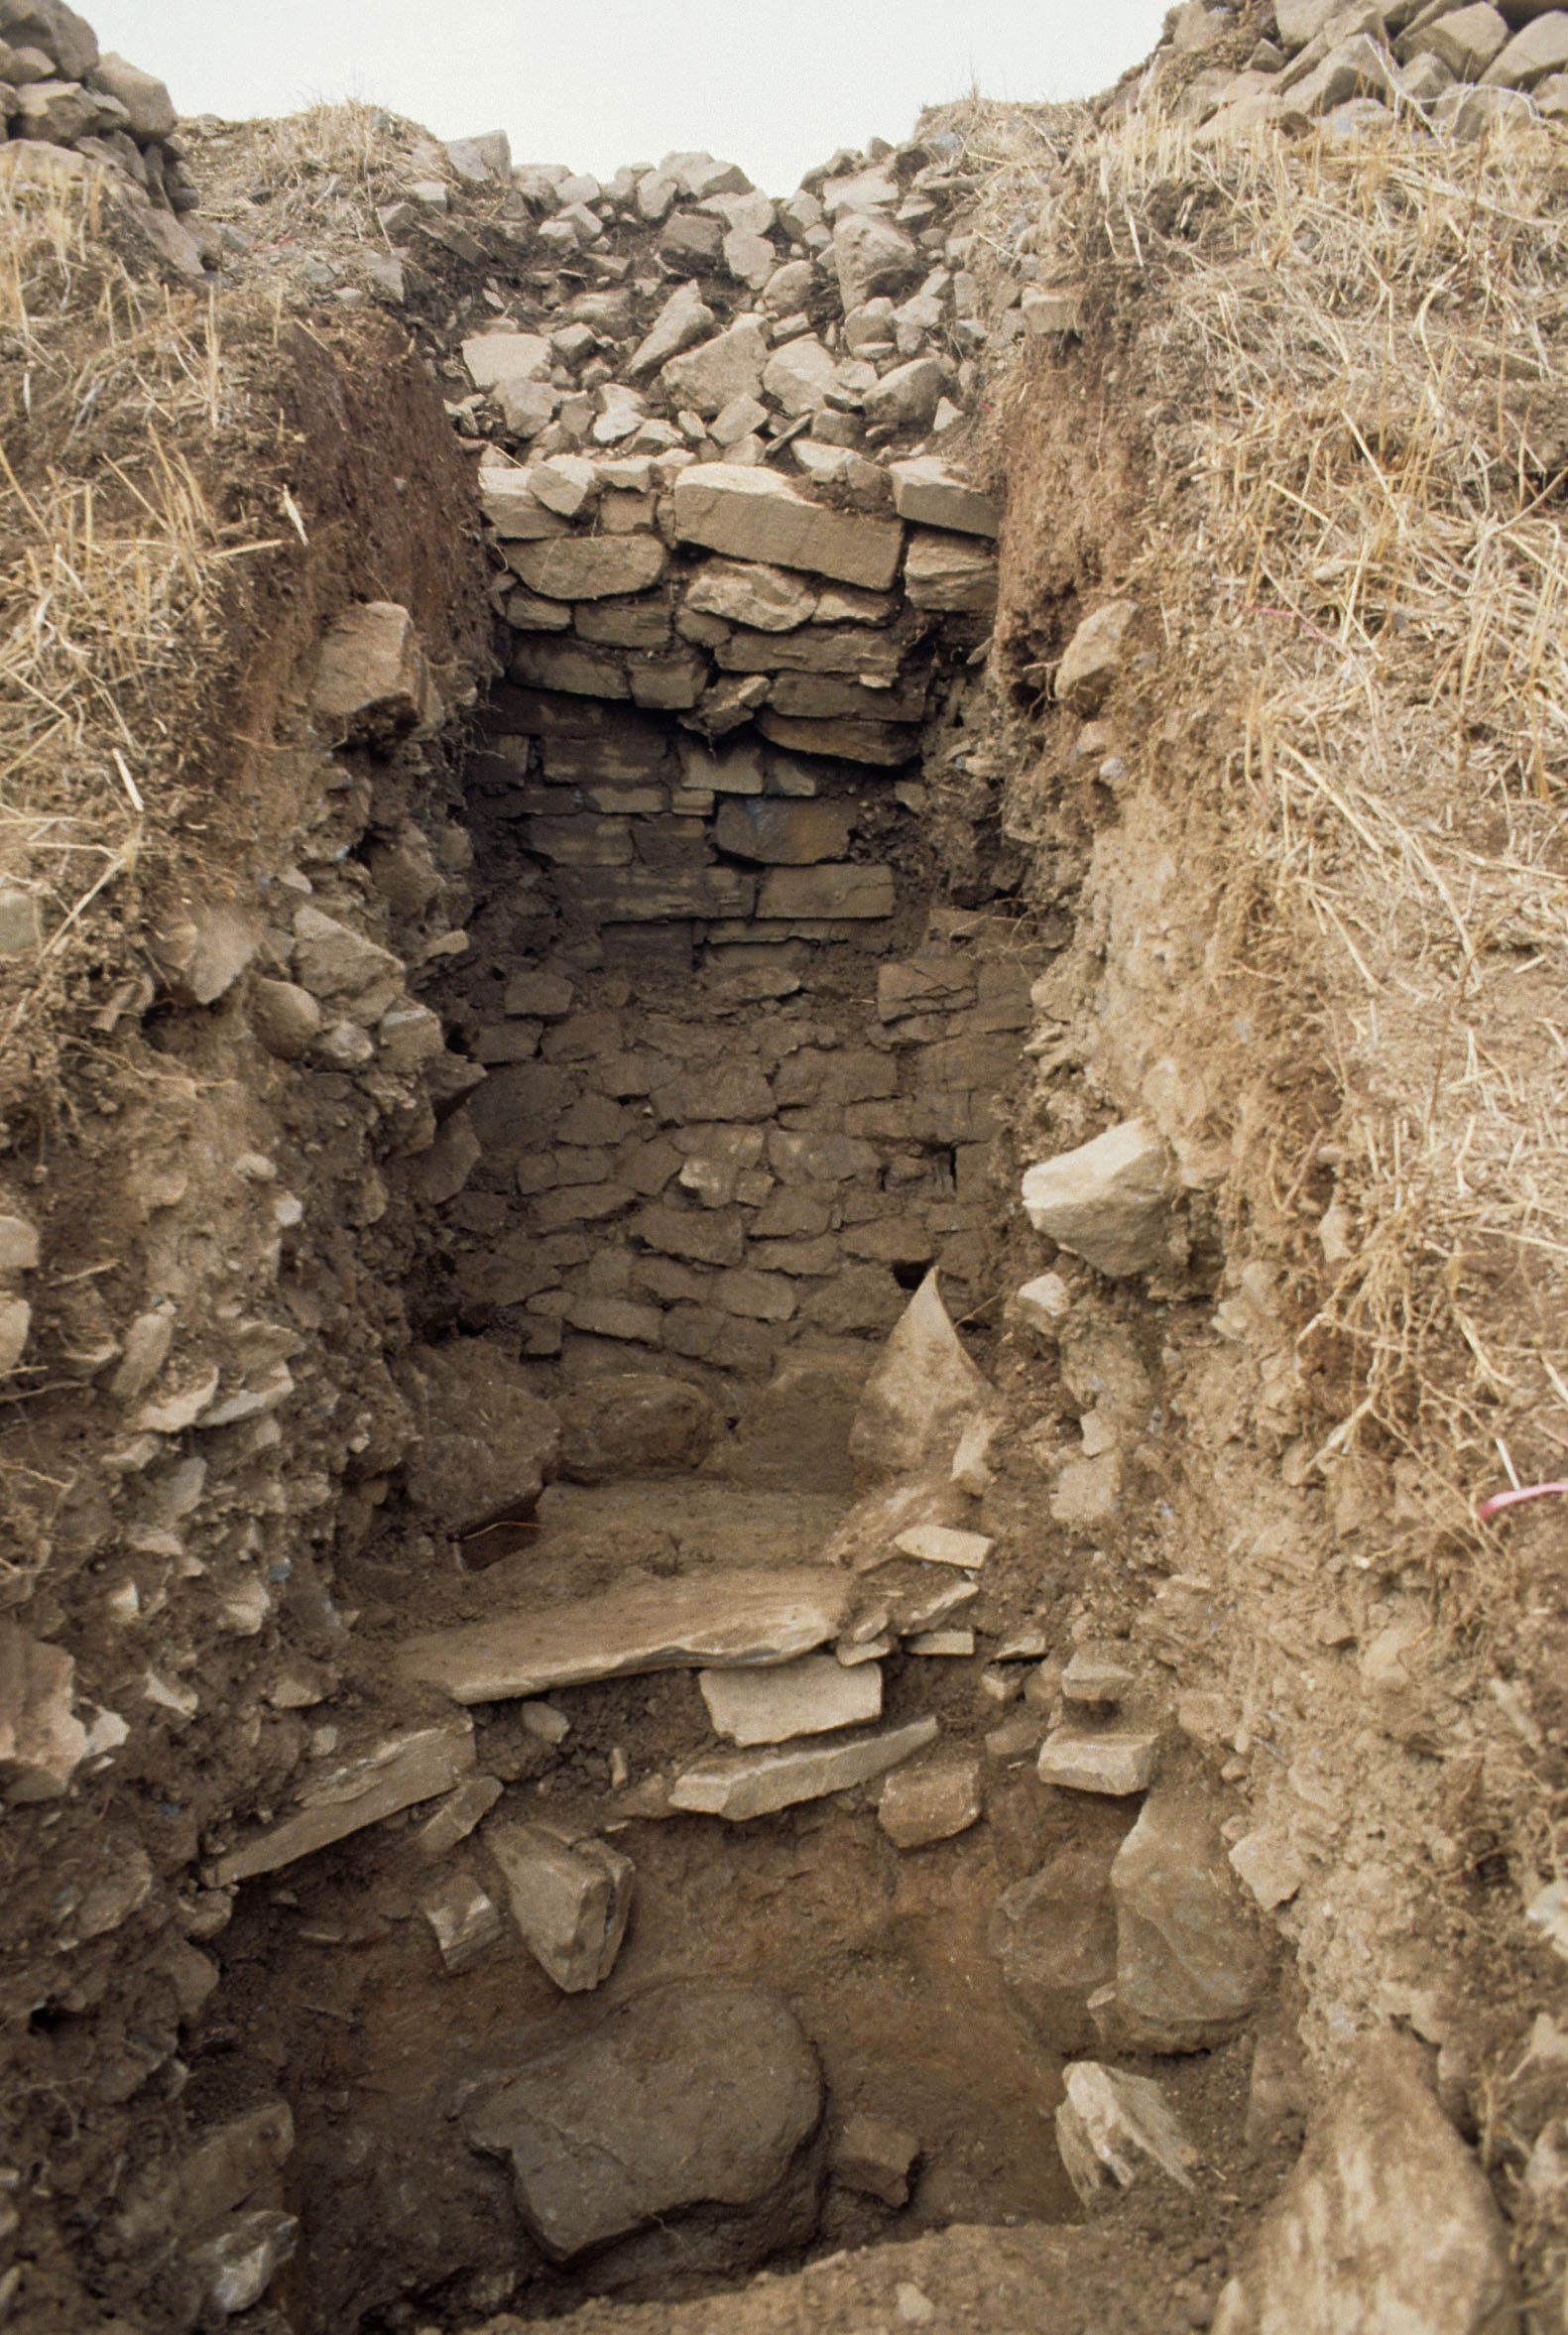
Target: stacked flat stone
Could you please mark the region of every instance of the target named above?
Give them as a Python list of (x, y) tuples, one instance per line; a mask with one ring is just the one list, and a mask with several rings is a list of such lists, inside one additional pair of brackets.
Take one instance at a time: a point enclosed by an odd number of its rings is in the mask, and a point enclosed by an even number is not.
[[(196, 193), (183, 170), (184, 151), (176, 135), (177, 115), (166, 84), (111, 53), (101, 53), (91, 27), (61, 0), (0, 0), (0, 148), (68, 151), (102, 168), (132, 204), (153, 244), (185, 273), (201, 274), (201, 250), (176, 217), (195, 207)], [(27, 155), (12, 155), (10, 168), (26, 167)]]
[(1266, 126), (1299, 131), (1325, 124), (1333, 134), (1360, 135), (1395, 114), (1413, 115), (1439, 136), (1474, 142), (1494, 123), (1512, 118), (1568, 118), (1568, 11), (1533, 0), (1277, 0), (1273, 33), (1259, 42), (1242, 72), (1219, 65), (1192, 74), (1190, 61), (1236, 36), (1238, 13), (1205, 0), (1188, 0), (1174, 12), (1166, 42), (1137, 89), (1136, 103), (1166, 105), (1198, 129), (1203, 142), (1218, 143)]
[[(483, 434), (480, 497), (504, 572), (495, 597), (515, 634), (511, 676), (520, 684), (669, 710), (711, 740), (753, 724), (771, 744), (895, 770), (916, 757), (939, 619), (962, 619), (953, 642), (967, 653), (987, 629), (996, 594), (996, 507), (936, 451), (962, 419), (988, 335), (967, 262), (971, 238), (951, 227), (949, 160), (921, 146), (836, 159), (784, 203), (758, 194), (735, 166), (688, 154), (610, 182), (513, 166), (499, 135), (446, 148), (447, 166), (471, 211), (486, 200), (542, 267), (526, 272), (534, 312), (465, 339), (461, 353), (473, 394), (455, 410)], [(453, 238), (452, 184), (445, 180), (383, 211), (387, 230)]]

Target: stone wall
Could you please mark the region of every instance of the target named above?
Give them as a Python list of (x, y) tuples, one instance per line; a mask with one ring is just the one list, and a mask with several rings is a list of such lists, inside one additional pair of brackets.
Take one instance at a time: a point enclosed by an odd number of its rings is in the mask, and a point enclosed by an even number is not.
[(449, 1121), (421, 1171), (422, 1192), (440, 1208), (453, 1302), (468, 1325), (519, 1334), (523, 1353), (596, 1368), (612, 1350), (646, 1362), (650, 1349), (748, 1376), (771, 1369), (784, 1346), (882, 1337), (933, 1260), (959, 1313), (983, 1304), (991, 1100), (1015, 1075), (1036, 955), (1007, 913), (932, 907), (932, 868), (912, 846), (915, 819), (881, 777), (856, 764), (789, 755), (753, 736), (712, 747), (657, 715), (505, 687), (488, 708), (494, 734), (469, 764), (469, 818), (479, 854), (471, 951), (440, 1002), (449, 1027), (487, 1078)]

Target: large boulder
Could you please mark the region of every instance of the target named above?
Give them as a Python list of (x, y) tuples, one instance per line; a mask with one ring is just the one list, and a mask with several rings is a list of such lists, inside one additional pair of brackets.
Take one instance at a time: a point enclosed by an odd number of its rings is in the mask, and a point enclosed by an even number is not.
[(699, 1466), (710, 1448), (718, 1422), (712, 1406), (699, 1387), (652, 1373), (626, 1373), (593, 1379), (567, 1393), (560, 1403), (560, 1473), (572, 1482), (596, 1484), (654, 1474), (691, 1471)]
[(460, 1536), (502, 1517), (521, 1519), (532, 1515), (544, 1483), (555, 1474), (560, 1428), (553, 1410), (532, 1393), (522, 1368), (485, 1339), (460, 1339), (442, 1347), (415, 1351), (407, 1387), (419, 1438), (404, 1464), (409, 1503), (442, 1534)]
[(647, 2232), (641, 2246), (600, 2255), (587, 2273), (591, 2283), (611, 2286), (652, 2271), (662, 2256), (684, 2269), (745, 2269), (771, 2252), (805, 2241), (815, 2225), (818, 2172), (814, 2143), (823, 2092), (815, 2054), (782, 1999), (738, 1983), (680, 1984), (659, 1989), (610, 2013), (592, 2032), (521, 2067), (464, 2117), (464, 2129), (474, 2147), (510, 2159), (518, 2212), (546, 2254), (562, 2263)]
[(1249, 2261), (1221, 2295), (1212, 2335), (1349, 2335), (1364, 2329), (1382, 2335), (1503, 2335), (1516, 2325), (1507, 2238), (1493, 2195), (1479, 2164), (1447, 2122), (1424, 2079), (1418, 2046), (1386, 2033), (1361, 2039), (1279, 2199), (1262, 2221)]

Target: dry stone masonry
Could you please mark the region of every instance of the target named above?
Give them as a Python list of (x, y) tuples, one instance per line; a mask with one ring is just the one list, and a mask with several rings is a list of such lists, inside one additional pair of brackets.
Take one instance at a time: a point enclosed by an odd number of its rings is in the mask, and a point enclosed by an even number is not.
[[(834, 159), (779, 202), (706, 154), (595, 178), (513, 163), (506, 140), (410, 137), (375, 248), (304, 260), (197, 226), (168, 92), (97, 46), (60, 0), (0, 0), (1, 170), (101, 175), (169, 269), (221, 290), (282, 268), (331, 319), (374, 302), (409, 320), (470, 472), (444, 515), (482, 563), (495, 656), (441, 661), (409, 579), (332, 610), (292, 687), (289, 756), (309, 805), (288, 860), (230, 899), (189, 881), (149, 933), (145, 996), (193, 1046), (221, 1026), (247, 1075), (190, 1087), (137, 1157), (148, 1287), (120, 1322), (81, 1298), (73, 1382), (98, 1387), (111, 1523), (90, 1591), (133, 1654), (90, 1700), (53, 1613), (0, 1625), (0, 1794), (23, 1821), (70, 1813), (156, 1739), (162, 1857), (111, 1829), (48, 1902), (56, 1961), (101, 1946), (38, 1993), (33, 2066), (106, 1998), (121, 1946), (156, 1949), (161, 2024), (87, 2055), (85, 2125), (160, 2081), (150, 2160), (121, 2151), (93, 2259), (158, 2334), (259, 2311), (257, 2327), (465, 2325), (504, 2305), (560, 2313), (578, 2292), (708, 2291), (775, 2258), (935, 2221), (1034, 2218), (1097, 2209), (1132, 2187), (1183, 2217), (1236, 2206), (1172, 2099), (1217, 2123), (1243, 2095), (1266, 2216), (1244, 2260), (1192, 2249), (1185, 2321), (1244, 2331), (1351, 2324), (1370, 2274), (1392, 2321), (1502, 2329), (1511, 2293), (1491, 2192), (1401, 2044), (1370, 2043), (1288, 2181), (1268, 2153), (1305, 2095), (1276, 1921), (1308, 1874), (1292, 1842), (1236, 1811), (1265, 1688), (1238, 1715), (1206, 1684), (1221, 1600), (1124, 1532), (1133, 1503), (1174, 1532), (1160, 1350), (1193, 1249), (1197, 1175), (1156, 1113), (1022, 1116), (1019, 1081), (1077, 1060), (1050, 980), (1073, 919), (1026, 903), (987, 791), (999, 693), (987, 680), (1005, 500), (975, 424), (988, 365), (1065, 365), (1086, 321), (1081, 288), (1011, 232), (981, 291), (977, 174), (951, 129)], [(1560, 15), (1283, 0), (1238, 75), (1232, 11), (1187, 0), (1149, 70), (1107, 110), (1172, 110), (1204, 139), (1322, 124), (1337, 137), (1408, 108), (1456, 139), (1568, 88)], [(1108, 788), (1141, 606), (1091, 586), (1037, 678)], [(0, 1215), (0, 1374), (30, 1366), (43, 1242), (19, 1178)], [(1393, 1627), (1366, 1651), (1369, 1693), (1418, 1702)], [(247, 2093), (198, 2065), (192, 2127), (180, 2106), (216, 1989), (210, 2057), (244, 2046)], [(184, 1249), (172, 1233), (198, 1153), (222, 1182)], [(907, 2279), (864, 2323), (933, 2324), (937, 2306)], [(1001, 2104), (984, 2151), (952, 2102), (990, 2083)], [(1023, 1381), (1050, 1385), (1067, 1440), (1017, 1413)], [(277, 2004), (331, 2030), (301, 2052), (272, 2029)], [(236, 1740), (244, 1776), (202, 1800), (204, 1767)], [(1432, 2231), (1433, 2276), (1411, 2274), (1408, 2230)], [(969, 1349), (996, 1331), (1011, 1391)], [(1026, 2158), (1029, 2216), (1003, 2198)]]

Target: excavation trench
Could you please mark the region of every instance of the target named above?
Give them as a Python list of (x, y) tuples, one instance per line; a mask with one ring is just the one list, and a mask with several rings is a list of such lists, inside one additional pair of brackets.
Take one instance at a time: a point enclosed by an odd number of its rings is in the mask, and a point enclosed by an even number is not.
[[(927, 795), (917, 775), (694, 738), (669, 719), (501, 683), (481, 710), (462, 772), (469, 948), (427, 997), (483, 1079), (450, 1114), (423, 1166), (426, 1240), (409, 1275), (410, 1310), (427, 1356), (460, 1356), (482, 1406), (486, 1362), (510, 1370), (566, 1422), (558, 1478), (508, 1514), (470, 1513), (438, 1543), (395, 1477), (361, 1483), (342, 1514), (335, 1598), (354, 1615), (367, 1704), (392, 1718), (451, 1706), (386, 1680), (408, 1636), (521, 1613), (558, 1621), (610, 1591), (812, 1565), (854, 1498), (849, 1433), (868, 1370), (931, 1268), (982, 1359), (990, 1308), (992, 1101), (1012, 1076), (1041, 946), (1018, 909), (968, 867), (959, 906), (918, 816)], [(240, 1888), (191, 2084), (197, 2119), (283, 2096), (295, 2121), (284, 2202), (301, 2218), (300, 2249), (272, 2291), (299, 2329), (402, 2328), (502, 2307), (550, 2316), (594, 2290), (635, 2297), (708, 2289), (773, 2263), (960, 2222), (1058, 2222), (1076, 2210), (1052, 2135), (1062, 2055), (1085, 2041), (1082, 2018), (1003, 1983), (997, 1901), (1060, 1854), (1102, 1877), (1131, 1816), (1126, 1803), (1041, 1791), (1020, 1688), (1044, 1640), (1025, 1626), (983, 1683), (984, 1656), (1040, 1606), (1039, 1577), (981, 1578), (907, 1560), (895, 1569), (957, 1635), (882, 1639), (883, 1659), (840, 1667), (884, 1732), (935, 1719), (938, 1759), (975, 1779), (986, 1821), (902, 1849), (877, 1820), (881, 1778), (742, 1823), (667, 1807), (668, 1783), (717, 1745), (694, 1665), (475, 1704), (476, 1768), (501, 1793), (478, 1830), (431, 1858), (428, 1802)], [(822, 2083), (767, 2175), (667, 2211), (655, 2172), (615, 2238), (577, 2246), (518, 2203), (505, 2151), (474, 2144), (473, 2112), (511, 2072), (609, 2032), (677, 1996), (699, 2006), (677, 2089), (698, 2132), (746, 2124), (723, 2058), (727, 2005), (786, 2004)], [(564, 1994), (498, 1914), (441, 1948), (436, 1925), (508, 1895), (486, 1841), (521, 1822), (609, 1843), (636, 1868), (632, 1922), (610, 1977), (591, 1991)], [(614, 2088), (645, 2080), (633, 2038), (598, 2103), (640, 2182), (634, 2115)], [(974, 751), (975, 692), (953, 681), (927, 759)], [(877, 2163), (855, 2151), (863, 2118), (885, 2137)], [(372, 788), (397, 785), (395, 761), (364, 755)]]

